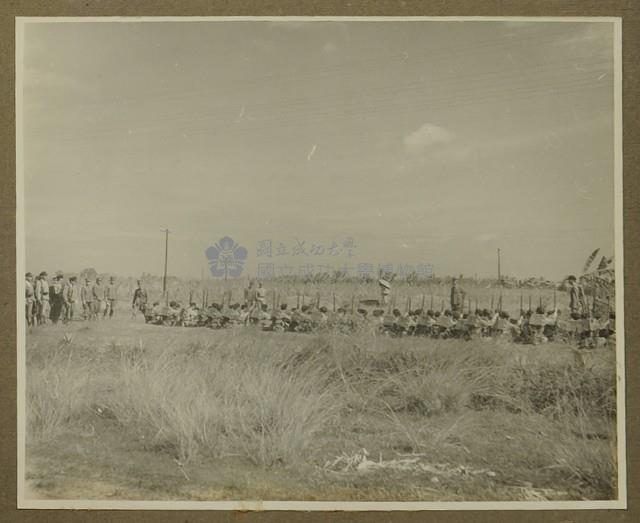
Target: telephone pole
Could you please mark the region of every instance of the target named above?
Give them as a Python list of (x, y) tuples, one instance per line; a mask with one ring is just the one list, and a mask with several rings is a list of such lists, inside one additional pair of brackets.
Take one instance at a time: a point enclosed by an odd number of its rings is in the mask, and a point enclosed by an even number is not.
[(501, 278), (500, 256), (500, 248), (498, 248), (497, 251), (497, 259), (498, 277), (498, 282), (501, 286), (502, 281)]
[(167, 289), (167, 278), (168, 256), (168, 236), (171, 230), (167, 229), (162, 229), (163, 232), (165, 232), (165, 256), (164, 263), (163, 286), (163, 297), (166, 297)]

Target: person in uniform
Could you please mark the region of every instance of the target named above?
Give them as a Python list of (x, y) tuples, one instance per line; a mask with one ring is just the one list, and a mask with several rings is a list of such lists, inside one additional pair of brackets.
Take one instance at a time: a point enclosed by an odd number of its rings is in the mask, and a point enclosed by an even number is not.
[(64, 319), (63, 314), (64, 304), (63, 289), (63, 285), (62, 281), (64, 277), (62, 273), (58, 271), (51, 284), (49, 290), (49, 298), (51, 306), (50, 311), (50, 318), (53, 324), (57, 324), (60, 319)]
[(462, 312), (464, 305), (465, 294), (462, 288), (459, 286), (457, 278), (453, 278), (452, 283), (450, 300), (451, 308), (451, 312)]
[(529, 317), (527, 337), (524, 342), (536, 345), (547, 342), (548, 340), (544, 335), (544, 327), (547, 321), (545, 312), (542, 307), (538, 307), (533, 314)]
[(595, 346), (594, 333), (594, 328), (595, 326), (590, 314), (587, 312), (582, 314), (578, 323), (579, 335), (579, 348), (592, 348)]
[(84, 286), (80, 290), (81, 301), (83, 309), (83, 316), (84, 320), (89, 320), (93, 319), (93, 296), (91, 290), (91, 281), (89, 278), (85, 278), (85, 282)]
[(135, 317), (136, 311), (140, 311), (144, 314), (147, 304), (148, 297), (147, 295), (147, 291), (143, 288), (141, 280), (137, 280), (137, 288), (134, 290), (132, 304), (132, 316)]
[(312, 329), (312, 325), (311, 320), (309, 314), (309, 305), (303, 305), (299, 310), (295, 310), (292, 314), (292, 321), (293, 327), (296, 332), (310, 332)]
[(247, 307), (248, 311), (252, 309), (256, 299), (256, 291), (254, 287), (254, 283), (253, 280), (250, 280), (247, 288), (244, 289), (244, 303)]
[(30, 326), (34, 325), (35, 315), (35, 291), (33, 281), (33, 275), (31, 272), (27, 272), (25, 276), (25, 314), (26, 324)]
[(99, 318), (104, 306), (104, 288), (102, 285), (102, 279), (98, 276), (91, 290), (92, 295), (93, 299), (93, 314), (96, 319)]
[(167, 309), (166, 307), (164, 311), (165, 313), (163, 323), (164, 325), (175, 326), (181, 326), (182, 311), (182, 307), (180, 303), (174, 300), (171, 300)]
[(207, 310), (208, 322), (208, 326), (211, 328), (218, 329), (222, 327), (225, 321), (221, 312), (222, 306), (217, 303), (212, 303)]
[(509, 328), (511, 336), (512, 341), (517, 342), (521, 340), (522, 338), (521, 324), (520, 319), (510, 318), (509, 321)]
[(148, 306), (142, 311), (144, 315), (145, 321), (145, 323), (150, 323), (155, 324), (155, 320), (156, 306), (159, 305), (159, 302), (155, 302), (150, 306)]
[(115, 283), (115, 277), (111, 276), (109, 280), (109, 285), (106, 286), (104, 294), (105, 306), (104, 313), (104, 317), (107, 317), (107, 314), (111, 319), (113, 316), (117, 299), (117, 287)]
[(581, 315), (587, 312), (586, 301), (584, 290), (582, 286), (578, 283), (576, 278), (573, 274), (568, 277), (569, 289), (569, 298), (570, 302), (569, 306), (572, 313), (576, 313)]
[(49, 283), (47, 278), (48, 274), (43, 270), (36, 281), (35, 290), (35, 296), (37, 308), (37, 319), (38, 325), (45, 325), (49, 319), (50, 308), (49, 297)]
[(287, 310), (287, 303), (280, 304), (280, 309), (275, 312), (274, 315), (273, 330), (277, 332), (283, 332), (288, 330), (291, 318)]
[(395, 314), (388, 308), (387, 311), (383, 314), (382, 321), (382, 331), (385, 335), (391, 336), (395, 334), (396, 324), (397, 318)]
[(64, 323), (69, 323), (67, 322), (73, 321), (75, 313), (75, 306), (78, 297), (77, 278), (76, 276), (71, 276), (67, 284), (63, 287), (64, 311)]
[(499, 338), (511, 337), (510, 318), (508, 312), (504, 311), (500, 311), (496, 320), (493, 326), (492, 332), (492, 336)]
[(259, 303), (256, 300), (253, 305), (249, 310), (248, 315), (248, 323), (251, 325), (258, 325), (262, 316), (261, 311), (262, 309)]
[(458, 312), (452, 312), (452, 319), (454, 323), (450, 330), (451, 337), (458, 338), (464, 338), (468, 335), (467, 322), (467, 316)]
[(244, 325), (244, 319), (241, 314), (241, 304), (237, 302), (229, 306), (228, 317), (228, 325), (231, 327), (239, 327)]
[[(259, 325), (262, 330), (271, 330), (273, 323), (272, 315), (268, 311), (267, 304), (263, 303), (260, 308), (259, 319)], [(260, 283), (259, 286), (260, 289)]]
[(469, 340), (476, 339), (481, 337), (481, 324), (478, 315), (479, 311), (475, 310), (476, 311), (469, 312), (465, 320), (466, 328), (465, 339)]
[(225, 304), (224, 299), (220, 309), (221, 319), (221, 326), (226, 328), (230, 326), (230, 322), (232, 315), (233, 317), (233, 312), (231, 308), (231, 304)]
[(455, 321), (453, 319), (451, 310), (445, 310), (443, 314), (439, 315), (436, 322), (436, 328), (434, 331), (434, 337), (439, 338), (445, 339), (451, 337), (452, 329), (455, 325)]
[(313, 325), (313, 329), (323, 328), (327, 325), (328, 318), (326, 313), (327, 311), (325, 307), (313, 309), (310, 313), (310, 319)]
[(372, 324), (375, 334), (384, 334), (384, 315), (385, 313), (383, 309), (378, 308), (373, 310), (372, 315)]
[(258, 286), (256, 290), (256, 300), (261, 310), (263, 309), (263, 307), (266, 303), (266, 290), (263, 286), (262, 282), (258, 282)]
[(417, 318), (416, 335), (421, 336), (429, 336), (434, 325), (435, 325), (435, 321), (433, 317), (433, 310), (421, 310)]
[(391, 285), (389, 281), (383, 278), (379, 278), (378, 283), (380, 288), (381, 296), (381, 305), (387, 305), (390, 299)]
[(238, 312), (238, 321), (239, 321), (241, 325), (246, 325), (248, 320), (249, 314), (248, 309), (246, 304), (242, 304)]
[(556, 336), (559, 314), (557, 307), (555, 307), (554, 310), (546, 312), (545, 323), (543, 329), (543, 334), (546, 339), (552, 342)]

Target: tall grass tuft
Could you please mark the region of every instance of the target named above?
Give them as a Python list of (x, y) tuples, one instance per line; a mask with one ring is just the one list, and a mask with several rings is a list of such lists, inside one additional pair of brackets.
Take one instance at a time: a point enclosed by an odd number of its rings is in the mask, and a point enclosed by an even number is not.
[(273, 357), (278, 352), (265, 352), (257, 345), (237, 345), (230, 339), (231, 344), (206, 347), (198, 352), (190, 351), (181, 353), (171, 346), (153, 359), (142, 353), (138, 358), (122, 358), (119, 382), (110, 397), (109, 406), (123, 425), (136, 428), (137, 434), (155, 447), (168, 448), (183, 464), (200, 454), (217, 457), (240, 455), (258, 465), (288, 464), (304, 459), (313, 452), (317, 434), (337, 415), (335, 388), (331, 386), (322, 367), (307, 363), (291, 369)]
[(68, 428), (76, 416), (89, 406), (89, 398), (85, 391), (90, 378), (90, 368), (85, 361), (75, 356), (73, 350), (66, 350), (58, 348), (49, 356), (32, 362), (27, 375), (26, 386), (27, 437), (36, 441), (50, 440)]

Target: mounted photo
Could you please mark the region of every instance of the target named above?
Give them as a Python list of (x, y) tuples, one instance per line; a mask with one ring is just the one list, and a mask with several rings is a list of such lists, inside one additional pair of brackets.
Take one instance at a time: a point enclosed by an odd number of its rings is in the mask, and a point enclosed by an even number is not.
[(622, 190), (621, 22), (620, 18), (350, 17), (247, 17), (37, 18), (16, 18), (18, 394), (18, 507), (34, 509), (335, 510), (621, 509), (626, 507)]

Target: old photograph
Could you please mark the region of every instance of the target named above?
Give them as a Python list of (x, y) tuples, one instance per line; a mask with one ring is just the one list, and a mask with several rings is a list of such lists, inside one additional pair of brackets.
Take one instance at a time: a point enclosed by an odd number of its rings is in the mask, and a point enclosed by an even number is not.
[(22, 18), (16, 18), (18, 393), (18, 504), (20, 508), (359, 510), (626, 508), (622, 248), (621, 24), (617, 18), (277, 18)]

